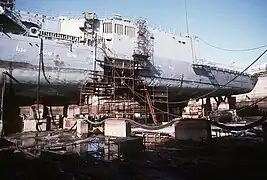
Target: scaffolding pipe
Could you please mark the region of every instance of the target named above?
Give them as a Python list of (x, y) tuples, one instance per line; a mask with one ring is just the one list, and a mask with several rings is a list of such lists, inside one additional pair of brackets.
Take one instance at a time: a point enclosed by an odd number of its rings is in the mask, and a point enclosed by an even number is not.
[(6, 74), (4, 73), (2, 73), (2, 82), (1, 97), (1, 114), (0, 129), (1, 137), (5, 136), (4, 135), (4, 100), (6, 85)]

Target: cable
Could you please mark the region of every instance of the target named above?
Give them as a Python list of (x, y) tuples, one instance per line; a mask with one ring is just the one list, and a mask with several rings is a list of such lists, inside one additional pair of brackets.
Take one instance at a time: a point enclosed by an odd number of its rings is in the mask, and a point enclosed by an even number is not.
[[(267, 51), (266, 49), (264, 52), (259, 55), (261, 56), (259, 56), (248, 66), (241, 72), (225, 84), (221, 86), (220, 86), (212, 91), (203, 95), (200, 96), (196, 98), (192, 98), (191, 100), (196, 100), (207, 97), (208, 96), (216, 92), (226, 86), (232, 82), (236, 79), (246, 71), (260, 59)], [(170, 102), (154, 101), (155, 102), (161, 103), (176, 104), (188, 103), (189, 100), (184, 100), (186, 101)], [(144, 96), (136, 92), (138, 94), (144, 97)]]
[[(255, 61), (242, 72), (236, 76), (231, 80), (229, 82), (222, 86), (219, 86), (218, 88), (211, 92), (194, 99), (199, 99), (207, 96), (217, 91), (223, 87), (227, 85), (233, 81), (242, 74), (256, 62), (257, 62), (259, 58), (264, 54), (265, 54), (266, 50), (260, 57), (256, 59), (256, 61)], [(40, 53), (40, 57), (42, 70), (43, 75), (46, 81), (50, 84), (50, 83), (47, 77), (46, 76), (44, 66), (43, 57), (42, 53)], [(174, 102), (170, 102), (154, 101), (155, 102), (162, 103), (177, 104), (188, 103), (189, 100), (185, 100), (187, 101)], [(137, 95), (142, 101), (148, 103), (143, 99), (141, 99), (141, 97), (146, 98), (143, 95), (135, 91), (132, 92)], [(104, 49), (97, 47), (99, 48), (104, 52), (106, 57), (110, 60), (107, 55)], [(169, 112), (162, 111), (162, 110), (155, 107), (153, 108), (156, 109), (162, 112), (167, 113)], [(177, 115), (169, 113), (169, 115), (171, 115), (177, 117)], [(41, 47), (43, 43), (43, 39), (41, 39)], [(121, 77), (117, 71), (116, 72), (120, 78)], [(128, 86), (128, 88), (132, 90), (131, 87)], [(127, 87), (127, 84), (126, 85)]]
[(238, 109), (237, 112), (243, 111), (243, 110), (253, 106), (262, 101), (266, 99), (267, 99), (267, 96), (263, 96), (265, 97), (259, 99), (248, 106)]
[(42, 131), (40, 127), (40, 119), (39, 104), (40, 98), (39, 100), (40, 93), (40, 89), (41, 73), (41, 67), (42, 69), (42, 73), (45, 79), (48, 83), (49, 85), (50, 83), (47, 77), (46, 78), (45, 69), (43, 58), (43, 40), (44, 39), (40, 38), (41, 41), (40, 46), (40, 54), (39, 58), (38, 75), (37, 92), (37, 108), (38, 114), (36, 126), (36, 130), (39, 132), (41, 132)]
[(251, 48), (243, 49), (229, 49), (223, 48), (213, 45), (209, 43), (203, 39), (197, 36), (195, 36), (195, 37), (203, 42), (207, 45), (214, 48), (225, 51), (238, 52), (243, 52), (256, 50), (261, 49), (267, 47), (267, 43), (266, 45), (263, 45)]
[[(43, 123), (39, 122), (40, 120), (40, 116), (39, 114), (39, 119), (37, 118), (36, 130), (39, 132), (43, 132), (40, 128), (40, 124), (44, 123), (46, 122), (41, 122)], [(59, 132), (68, 132), (74, 129), (74, 128), (77, 124), (77, 120), (72, 126), (70, 129), (66, 130), (58, 131)], [(98, 101), (98, 99), (97, 99), (92, 102), (90, 103), (92, 104)], [(94, 123), (98, 124), (100, 123), (96, 122)]]
[(187, 36), (190, 37), (190, 46), (192, 55), (192, 61), (194, 64), (195, 60), (194, 52), (192, 38), (190, 36), (189, 31), (188, 17), (187, 4), (187, 0), (184, 0), (185, 12), (185, 16), (186, 26)]
[(2, 128), (0, 134), (2, 136), (4, 136), (4, 110), (3, 112), (4, 108), (3, 110), (4, 106), (4, 99), (6, 88), (6, 84), (7, 82), (6, 77), (8, 77), (12, 80), (19, 84), (22, 84), (14, 77), (9, 72), (5, 71), (3, 72), (2, 73), (2, 81), (3, 85), (2, 83), (1, 98), (1, 118)]
[[(156, 126), (150, 126), (139, 123), (131, 119), (125, 118), (108, 118), (106, 119), (105, 119), (99, 122), (93, 122), (89, 120), (85, 120), (89, 123), (94, 124), (92, 125), (97, 125), (105, 123), (105, 121), (110, 120), (120, 120), (129, 122), (129, 123), (138, 126), (136, 127), (140, 127), (147, 130), (157, 130), (162, 129), (166, 127), (168, 127), (177, 122), (181, 121), (185, 121), (185, 119), (180, 118), (176, 118), (170, 121), (165, 124)], [(82, 120), (84, 120), (83, 118)]]
[(43, 57), (41, 61), (42, 65), (42, 72), (44, 77), (48, 84), (51, 84), (47, 77), (45, 73), (45, 68), (43, 59)]
[[(264, 52), (259, 55), (261, 56), (259, 56), (248, 66), (242, 72), (237, 75), (232, 79), (225, 84), (210, 92), (196, 98), (191, 99), (191, 100), (195, 100), (203, 98), (210, 95), (215, 92), (216, 92), (221, 89), (221, 88), (226, 86), (232, 82), (245, 72), (248, 69), (258, 61), (267, 51), (266, 49)], [(164, 102), (160, 101), (157, 103), (162, 103), (177, 104), (188, 103), (189, 100), (185, 100), (187, 101), (171, 102)], [(140, 97), (145, 98), (143, 95), (135, 91), (130, 87), (126, 84), (125, 84), (131, 91), (141, 99), (142, 98)], [(112, 63), (104, 49), (100, 47), (97, 47), (102, 50), (105, 56), (111, 65), (112, 65)], [(179, 117), (178, 115), (172, 114), (168, 112), (163, 111), (153, 106), (153, 108), (154, 108), (161, 111), (169, 114), (175, 117)], [(115, 73), (120, 77), (121, 77), (117, 71), (115, 69)], [(147, 102), (143, 99), (142, 100), (143, 102)], [(158, 101), (153, 101), (156, 102)]]
[[(135, 91), (130, 87), (126, 84), (125, 84), (127, 88), (131, 90), (133, 94), (134, 94), (138, 97), (145, 103), (148, 103), (142, 98), (145, 98), (142, 94), (138, 93)], [(172, 114), (168, 112), (162, 110), (152, 105), (153, 108), (161, 112), (166, 113), (167, 113), (172, 116), (179, 118), (181, 116), (175, 115), (177, 114)], [(103, 51), (104, 54), (108, 61), (109, 61), (110, 65), (112, 65), (112, 62), (103, 48), (99, 47), (98, 48)], [(116, 69), (114, 70), (115, 72), (118, 76), (118, 77), (122, 78)]]
[(2, 80), (1, 95), (1, 120), (0, 124), (1, 122), (1, 125), (0, 134), (1, 132), (0, 136), (3, 137), (4, 135), (4, 101), (5, 97), (6, 85), (6, 74), (4, 73), (2, 73)]
[[(229, 84), (241, 75), (253, 65), (267, 52), (267, 50), (265, 50), (262, 54), (255, 59), (252, 63), (239, 74), (237, 75), (232, 79), (222, 86), (220, 86), (216, 89), (206, 94), (201, 96), (202, 97), (195, 98), (192, 100), (198, 100), (196, 99), (204, 98), (204, 97), (209, 95), (217, 91), (223, 87)], [(126, 84), (125, 84), (135, 95), (144, 102), (147, 103), (143, 98), (146, 98), (143, 95), (137, 92), (132, 90), (133, 89)], [(180, 117), (178, 115), (167, 112), (153, 106), (153, 108), (157, 110), (162, 112), (167, 113), (172, 116), (176, 117)], [(182, 101), (178, 102), (170, 102), (168, 103), (170, 104), (186, 103), (189, 101)], [(100, 48), (104, 53), (106, 58), (111, 62), (109, 58), (104, 49)], [(267, 98), (267, 96), (263, 98), (256, 102), (249, 106), (252, 106), (263, 100)], [(117, 71), (115, 69), (116, 74), (120, 77), (121, 77)], [(244, 108), (237, 111), (238, 112), (244, 109), (249, 108), (247, 107)], [(167, 103), (169, 102), (165, 102), (159, 101), (158, 102), (161, 103)], [(157, 102), (157, 101), (153, 101), (156, 102)]]
[[(144, 96), (139, 93), (138, 93), (135, 91), (130, 87), (126, 84), (125, 84), (127, 88), (131, 90), (133, 94), (134, 94), (141, 100), (145, 103), (148, 103), (142, 98), (146, 98)], [(152, 105), (153, 108), (159, 111), (164, 113), (168, 113), (168, 114), (173, 116), (175, 117), (179, 117), (178, 115), (169, 113), (169, 112), (164, 111)], [(106, 52), (103, 48), (99, 47), (98, 48), (103, 51), (104, 54), (108, 61), (109, 61), (110, 65), (112, 65), (112, 62), (108, 56)], [(114, 70), (117, 75), (121, 78), (122, 78), (119, 73), (118, 73), (116, 69)]]
[(89, 123), (95, 125), (99, 125), (103, 124), (106, 120), (107, 119), (101, 120), (103, 121), (94, 122), (90, 120), (86, 119), (82, 119), (85, 120)]
[(11, 79), (16, 82), (16, 83), (21, 84), (15, 77), (8, 72), (6, 71), (4, 71), (3, 74), (6, 75)]
[[(242, 74), (254, 64), (265, 54), (267, 50), (266, 50), (251, 64), (243, 71), (227, 83), (222, 86), (220, 86), (216, 89), (212, 91), (197, 98), (194, 98), (195, 100), (206, 97), (207, 96), (217, 91), (223, 87), (229, 84), (237, 78)], [(46, 81), (50, 84), (50, 83), (47, 77), (46, 76), (44, 66), (43, 58), (41, 57), (42, 55), (40, 52), (40, 59), (42, 70), (43, 75)], [(141, 97), (146, 98), (143, 95), (137, 92), (132, 90), (133, 89), (126, 84), (125, 85), (129, 87), (126, 88), (128, 88), (135, 94), (144, 102), (147, 103), (144, 99), (141, 99)], [(187, 101), (171, 102), (153, 101), (155, 102), (162, 103), (177, 104), (188, 103), (189, 100), (185, 100)], [(167, 113), (170, 115), (177, 117), (178, 117), (177, 115), (166, 112), (153, 106), (154, 108), (162, 112)], [(105, 51), (105, 50), (99, 47), (105, 54), (106, 58), (110, 61), (110, 60)], [(117, 76), (121, 77), (117, 71), (114, 71), (119, 75)], [(43, 41), (41, 38), (41, 47), (42, 45)]]
[[(135, 125), (138, 127), (140, 127), (147, 130), (159, 130), (170, 126), (178, 122), (184, 121), (188, 121), (188, 119), (180, 118), (176, 118), (172, 120), (165, 124), (157, 126), (148, 126), (137, 122), (131, 119), (125, 118), (107, 118), (100, 122), (97, 123), (99, 124), (103, 124), (105, 121), (110, 120), (117, 120), (126, 121), (133, 125)], [(222, 123), (217, 123), (219, 122), (212, 121), (205, 119), (204, 120), (208, 121), (210, 124), (215, 126), (226, 130), (230, 130), (239, 131), (253, 128), (262, 124), (266, 119), (266, 117), (262, 116), (264, 117), (261, 117), (257, 120), (251, 123), (248, 123), (244, 125), (240, 126), (232, 126), (226, 125)], [(95, 122), (92, 122), (88, 120), (86, 121), (93, 124), (95, 124)], [(84, 120), (83, 118), (82, 120)]]
[(39, 56), (38, 71), (37, 87), (36, 95), (37, 107), (37, 113), (38, 117), (37, 118), (36, 129), (39, 133), (40, 132), (42, 131), (40, 127), (40, 115), (39, 108), (40, 110), (39, 104), (40, 98), (39, 100), (40, 96), (40, 88), (41, 74), (41, 70), (43, 55), (43, 40), (41, 37), (40, 52)]
[[(222, 88), (226, 86), (232, 82), (236, 79), (246, 71), (260, 59), (267, 51), (267, 50), (266, 50), (259, 56), (246, 68), (232, 79), (225, 84), (210, 92), (196, 98), (190, 100), (195, 100), (203, 98), (210, 95), (215, 92), (216, 92)], [(187, 101), (170, 102), (154, 101), (155, 102), (161, 103), (178, 104), (188, 103), (189, 100), (185, 100)], [(99, 47), (104, 53), (108, 60), (110, 61), (110, 60), (105, 51), (105, 50)], [(136, 94), (140, 94), (138, 95), (145, 97), (137, 92), (135, 92)], [(121, 77), (117, 71), (114, 71), (119, 75), (117, 76)], [(127, 84), (126, 85), (127, 87)]]
[(222, 129), (228, 130), (239, 131), (245, 130), (247, 129), (251, 129), (260, 125), (264, 122), (266, 121), (266, 117), (261, 117), (261, 118), (251, 123), (248, 123), (244, 125), (240, 126), (228, 126), (224, 124), (213, 121), (208, 121), (212, 124), (210, 125), (213, 125)]
[[(244, 74), (245, 70), (246, 71), (260, 59), (267, 51), (266, 49), (264, 52), (259, 55), (261, 56), (259, 56), (248, 66), (241, 72), (238, 74), (233, 78), (225, 84), (221, 86), (220, 86), (216, 89), (214, 89), (214, 90), (210, 92), (200, 96), (196, 98), (190, 99), (192, 100), (196, 100), (207, 97), (208, 96), (216, 92), (229, 84), (239, 77), (240, 75)], [(190, 100), (186, 101), (172, 102), (169, 102), (169, 104), (177, 104), (186, 103)], [(160, 103), (164, 103), (162, 102), (157, 102)]]

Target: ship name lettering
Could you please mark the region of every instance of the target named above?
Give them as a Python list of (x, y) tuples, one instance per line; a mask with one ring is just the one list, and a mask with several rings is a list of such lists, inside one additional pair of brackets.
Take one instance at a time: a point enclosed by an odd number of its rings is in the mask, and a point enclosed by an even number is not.
[(47, 56), (52, 56), (53, 53), (49, 51), (44, 51), (43, 54)]
[(27, 52), (27, 49), (26, 49), (16, 46), (16, 51), (19, 52), (23, 52), (23, 53)]
[(74, 53), (69, 53), (71, 52), (67, 53), (68, 58), (69, 57), (76, 58), (78, 56)]

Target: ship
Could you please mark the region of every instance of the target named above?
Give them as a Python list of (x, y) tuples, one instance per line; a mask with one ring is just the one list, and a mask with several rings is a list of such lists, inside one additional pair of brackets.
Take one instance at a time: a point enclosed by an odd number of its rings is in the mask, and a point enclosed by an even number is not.
[[(96, 13), (86, 12), (82, 14), (81, 18), (58, 17), (50, 16), (18, 10), (14, 8), (14, 1), (8, 0), (1, 0), (0, 15), (1, 30), (0, 35), (0, 74), (7, 77), (6, 84), (12, 84), (12, 90), (19, 104), (34, 104), (36, 100), (36, 94), (38, 90), (41, 97), (49, 104), (63, 103), (68, 104), (80, 101), (81, 87), (93, 86), (97, 82), (101, 82), (103, 87), (111, 75), (111, 62), (117, 61), (120, 66), (131, 66), (135, 58), (146, 59), (138, 72), (138, 85), (158, 89), (168, 88), (168, 102), (178, 102), (175, 106), (184, 107), (189, 99), (199, 97), (208, 94), (204, 97), (218, 97), (225, 96), (229, 97), (233, 95), (251, 92), (257, 82), (257, 78), (249, 74), (218, 64), (205, 61), (200, 57), (199, 42), (196, 37), (168, 31), (148, 25), (145, 19), (131, 20), (125, 18), (118, 14), (107, 18), (100, 18)], [(126, 79), (119, 82), (124, 84), (129, 75), (125, 77), (126, 71), (117, 69), (120, 77)], [(113, 95), (115, 91), (110, 88)], [(0, 81), (3, 85), (3, 77)]]
[(237, 107), (241, 109), (240, 113), (244, 116), (248, 114), (258, 115), (262, 115), (262, 114), (266, 115), (266, 111), (267, 107), (266, 105), (267, 97), (267, 83), (266, 85), (267, 79), (267, 63), (263, 63), (263, 64), (256, 66), (252, 68), (247, 72), (251, 74), (258, 77), (258, 80), (252, 91), (248, 92), (248, 93), (236, 95), (236, 97)]

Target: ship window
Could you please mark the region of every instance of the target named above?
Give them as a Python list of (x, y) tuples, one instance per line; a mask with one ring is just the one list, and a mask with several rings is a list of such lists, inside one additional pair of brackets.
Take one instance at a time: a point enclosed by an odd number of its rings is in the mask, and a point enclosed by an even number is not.
[(119, 24), (115, 24), (115, 33), (119, 34), (117, 35), (122, 35), (123, 33), (123, 25)]
[(182, 44), (185, 44), (185, 42), (182, 42)]
[(180, 39), (178, 42), (181, 43)]
[(125, 30), (124, 34), (128, 36), (133, 37), (135, 36), (135, 28), (134, 27), (126, 26), (125, 25)]
[(112, 23), (103, 23), (103, 33), (112, 33)]

